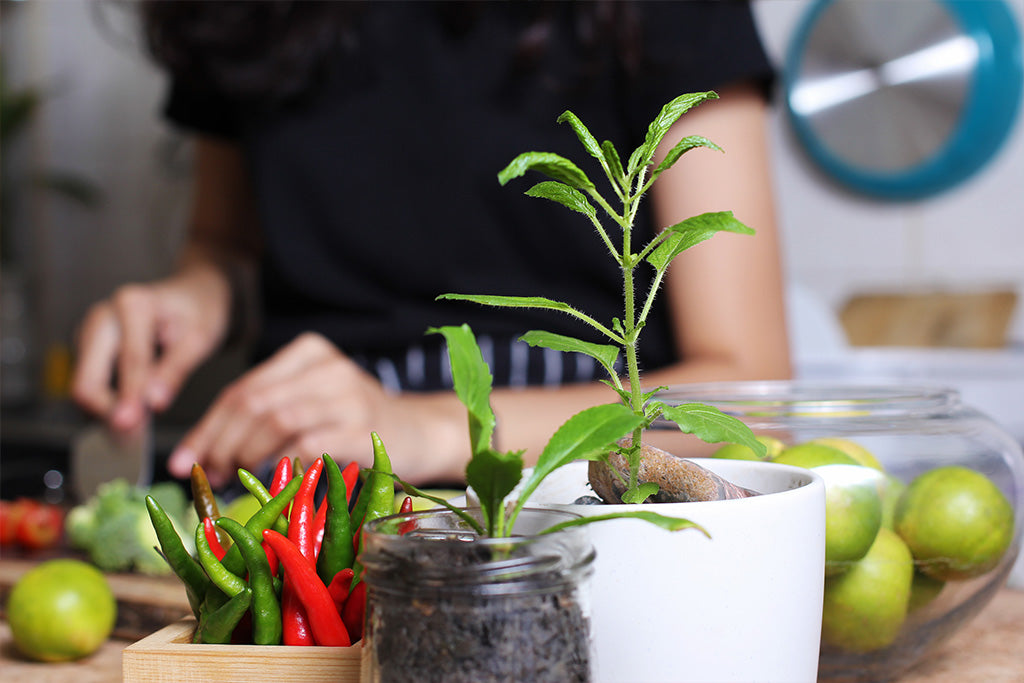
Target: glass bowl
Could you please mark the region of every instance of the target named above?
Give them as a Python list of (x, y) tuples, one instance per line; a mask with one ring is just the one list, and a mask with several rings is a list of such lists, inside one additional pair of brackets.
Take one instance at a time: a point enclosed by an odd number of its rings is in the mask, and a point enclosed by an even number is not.
[[(1005, 583), (1021, 547), (1024, 524), (1024, 458), (1020, 444), (991, 419), (961, 402), (957, 390), (927, 386), (818, 384), (786, 381), (681, 385), (659, 392), (658, 399), (669, 404), (706, 403), (742, 420), (768, 445), (771, 458), (812, 467), (826, 479), (827, 562), (819, 681), (876, 681), (897, 678), (975, 616)], [(753, 458), (753, 450), (708, 445), (680, 433), (671, 422), (654, 424), (651, 439), (681, 455)]]

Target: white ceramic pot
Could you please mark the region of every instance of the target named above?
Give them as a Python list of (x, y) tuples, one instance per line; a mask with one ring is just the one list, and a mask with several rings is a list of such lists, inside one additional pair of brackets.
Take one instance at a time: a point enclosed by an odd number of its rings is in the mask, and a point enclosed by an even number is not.
[[(592, 524), (587, 527), (597, 554), (591, 586), (592, 627), (596, 662), (593, 679), (598, 683), (699, 683), (747, 681), (811, 682), (817, 678), (823, 592), (825, 516), (823, 480), (811, 471), (788, 466), (736, 460), (701, 459), (700, 464), (737, 484), (765, 494), (740, 500), (691, 503), (658, 504), (655, 511), (696, 521), (710, 533), (710, 539), (694, 530), (669, 532), (642, 521), (627, 519)], [(587, 516), (640, 506), (562, 505), (588, 493), (586, 463), (580, 461), (555, 472), (535, 493), (530, 504), (555, 505)]]

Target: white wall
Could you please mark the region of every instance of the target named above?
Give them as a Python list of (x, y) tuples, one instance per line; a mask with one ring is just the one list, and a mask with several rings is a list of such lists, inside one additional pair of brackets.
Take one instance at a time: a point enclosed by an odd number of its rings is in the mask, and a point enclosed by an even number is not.
[[(771, 125), (774, 143), (776, 186), (787, 268), (791, 279), (819, 295), (835, 310), (851, 295), (865, 291), (937, 288), (982, 290), (1010, 286), (1018, 292), (1018, 304), (1009, 335), (1015, 344), (1024, 342), (1024, 116), (1019, 116), (1009, 139), (992, 162), (962, 184), (938, 196), (916, 202), (894, 204), (854, 195), (832, 183), (809, 163), (792, 136), (780, 102)], [(781, 69), (790, 37), (810, 3), (806, 0), (754, 0), (761, 35), (773, 59)], [(1024, 0), (1010, 0), (1020, 24), (1024, 23)]]

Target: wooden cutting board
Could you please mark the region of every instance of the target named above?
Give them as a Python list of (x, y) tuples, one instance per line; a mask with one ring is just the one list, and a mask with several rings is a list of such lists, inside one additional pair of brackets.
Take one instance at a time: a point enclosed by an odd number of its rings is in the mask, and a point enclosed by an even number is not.
[[(118, 616), (112, 635), (129, 640), (137, 640), (192, 614), (183, 585), (175, 576), (151, 577), (138, 574), (111, 573), (105, 575), (118, 603)], [(43, 560), (32, 558), (5, 558), (0, 558), (0, 606), (6, 605), (6, 595), (21, 576)]]

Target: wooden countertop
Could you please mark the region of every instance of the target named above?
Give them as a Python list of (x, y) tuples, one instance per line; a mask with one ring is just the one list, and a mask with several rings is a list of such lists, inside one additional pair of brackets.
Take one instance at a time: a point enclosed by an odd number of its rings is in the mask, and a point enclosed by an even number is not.
[[(901, 679), (899, 683), (1024, 683), (1024, 591), (1003, 589), (981, 613), (933, 655)], [(47, 664), (26, 661), (16, 653), (7, 622), (0, 622), (0, 676), (7, 683), (109, 683), (121, 680), (121, 651), (130, 641), (112, 638), (94, 655), (75, 663)]]

